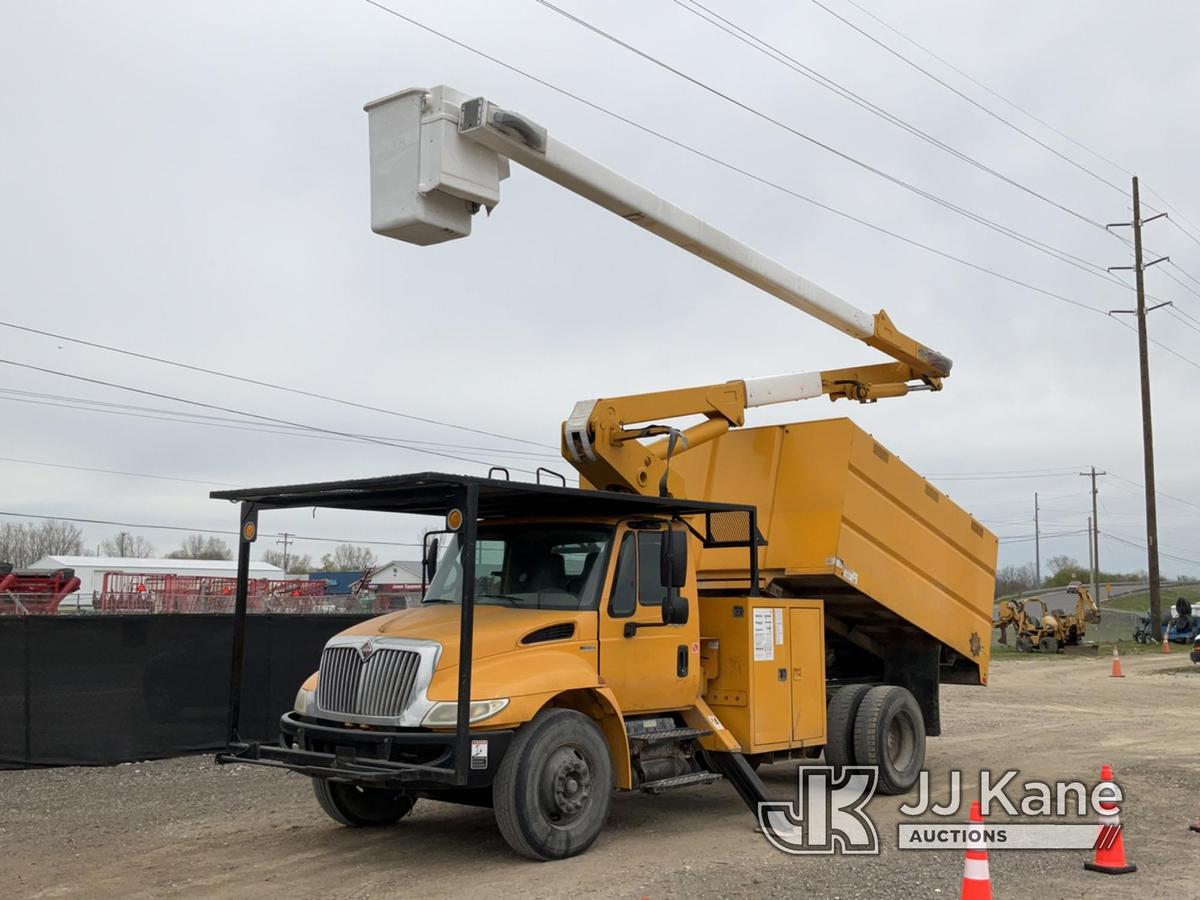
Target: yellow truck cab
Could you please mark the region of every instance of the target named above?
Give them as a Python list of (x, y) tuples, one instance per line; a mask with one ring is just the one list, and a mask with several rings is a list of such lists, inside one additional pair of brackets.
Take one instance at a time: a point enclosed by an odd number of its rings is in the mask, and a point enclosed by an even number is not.
[[(766, 798), (753, 769), (764, 760), (825, 754), (831, 764), (879, 765), (881, 791), (903, 791), (914, 785), (923, 762), (927, 724), (923, 706), (936, 714), (938, 669), (951, 670), (936, 649), (924, 676), (890, 668), (849, 673), (837, 684), (827, 680), (826, 657), (847, 668), (828, 645), (824, 599), (764, 591), (758, 562), (768, 550), (754, 505), (698, 501), (449, 475), (422, 474), (356, 481), (220, 492), (213, 495), (242, 504), (239, 570), (246, 569), (260, 511), (296, 507), (328, 507), (427, 514), (445, 524), (426, 538), (426, 584), (420, 604), (365, 621), (329, 639), (315, 673), (300, 687), (293, 709), (281, 716), (279, 745), (243, 741), (238, 733), (246, 580), (240, 577), (235, 632), (229, 749), (219, 760), (283, 767), (311, 777), (320, 807), (348, 827), (392, 824), (425, 798), (493, 807), (500, 831), (517, 852), (535, 859), (563, 858), (586, 850), (603, 827), (614, 789), (652, 792), (727, 779), (753, 809)], [(701, 590), (704, 553), (739, 557), (740, 575), (725, 570), (711, 588)]]

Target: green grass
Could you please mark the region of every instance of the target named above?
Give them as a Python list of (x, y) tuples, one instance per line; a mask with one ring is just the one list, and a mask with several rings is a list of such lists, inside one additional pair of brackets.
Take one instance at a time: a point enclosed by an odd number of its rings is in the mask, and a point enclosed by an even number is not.
[[(1148, 591), (1118, 597), (1102, 602), (1102, 607), (1111, 609), (1122, 610), (1144, 613), (1148, 612), (1150, 599)], [(1162, 604), (1164, 614), (1181, 595), (1191, 603), (1200, 603), (1200, 585), (1190, 585), (1180, 586), (1165, 584), (1162, 587)]]

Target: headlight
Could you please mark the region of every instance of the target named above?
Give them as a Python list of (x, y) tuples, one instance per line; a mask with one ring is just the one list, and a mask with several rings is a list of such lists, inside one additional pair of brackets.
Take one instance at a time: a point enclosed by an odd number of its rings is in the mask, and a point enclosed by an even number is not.
[(317, 716), (316, 692), (313, 690), (308, 690), (301, 687), (296, 696), (294, 704), (294, 711), (298, 714), (304, 716)]
[[(452, 727), (457, 725), (457, 701), (442, 701), (435, 704), (424, 717), (422, 725), (426, 727)], [(503, 710), (510, 703), (508, 698), (472, 701), (469, 707), (469, 722), (473, 724), (491, 717)]]

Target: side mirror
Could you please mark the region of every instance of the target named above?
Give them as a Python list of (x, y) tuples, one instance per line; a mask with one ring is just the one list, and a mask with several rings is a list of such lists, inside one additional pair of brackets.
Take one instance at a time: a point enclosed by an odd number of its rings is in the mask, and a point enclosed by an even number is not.
[(438, 557), (439, 543), (438, 538), (434, 537), (428, 544), (424, 560), (424, 567), (426, 580), (431, 582), (436, 573), (438, 562)]
[(687, 533), (682, 530), (671, 529), (663, 533), (660, 560), (660, 582), (663, 587), (672, 588), (682, 588), (686, 586), (688, 571), (688, 548)]
[(682, 625), (687, 623), (689, 618), (689, 601), (671, 589), (662, 604), (662, 619), (664, 625)]

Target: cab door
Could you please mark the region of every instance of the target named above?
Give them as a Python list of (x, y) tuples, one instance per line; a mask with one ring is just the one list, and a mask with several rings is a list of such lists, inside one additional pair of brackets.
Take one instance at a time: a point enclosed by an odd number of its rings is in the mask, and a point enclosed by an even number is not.
[[(678, 709), (694, 705), (699, 689), (699, 649), (698, 604), (695, 592), (694, 567), (689, 572), (688, 587), (680, 589), (680, 595), (688, 599), (690, 615), (686, 624), (662, 626), (662, 602), (667, 590), (661, 585), (660, 559), (663, 531), (621, 529), (612, 579), (600, 605), (600, 674), (605, 684), (613, 689), (624, 713)], [(626, 630), (631, 623), (642, 627)]]

